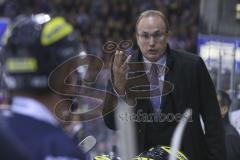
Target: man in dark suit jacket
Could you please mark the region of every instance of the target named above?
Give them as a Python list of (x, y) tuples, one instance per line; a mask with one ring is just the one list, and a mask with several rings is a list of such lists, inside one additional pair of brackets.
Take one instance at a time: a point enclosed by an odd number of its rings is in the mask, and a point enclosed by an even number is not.
[[(169, 32), (169, 27), (167, 19), (161, 12), (150, 10), (142, 13), (139, 18), (136, 25), (136, 35), (137, 41), (140, 51), (129, 56), (125, 56), (122, 51), (117, 51), (114, 58), (112, 66), (112, 78), (108, 86), (108, 90), (122, 97), (128, 104), (135, 105), (134, 109), (136, 113), (148, 113), (146, 114), (156, 113), (166, 117), (161, 121), (150, 121), (142, 119), (135, 119), (136, 129), (136, 137), (138, 145), (138, 152), (142, 152), (147, 150), (151, 147), (158, 145), (170, 145), (171, 139), (177, 123), (176, 119), (172, 120), (166, 115), (171, 115), (175, 116), (180, 115), (188, 108), (192, 108), (192, 114), (191, 121), (187, 123), (187, 126), (182, 139), (181, 151), (191, 160), (224, 160), (226, 157), (223, 129), (215, 89), (203, 60), (198, 56), (181, 51), (171, 50), (167, 43)], [(145, 63), (156, 64), (167, 67), (169, 72), (159, 77), (160, 80), (164, 79), (164, 84), (162, 90), (163, 95), (159, 97), (157, 105), (152, 97), (146, 98), (137, 98), (136, 104), (132, 101), (131, 86), (131, 76), (140, 78), (139, 94), (142, 86), (151, 85), (151, 81), (148, 75), (148, 67)], [(112, 109), (109, 107), (114, 105), (112, 99), (108, 96), (106, 96), (103, 112), (105, 124), (112, 129), (116, 129), (115, 121), (114, 117), (116, 113), (114, 111), (106, 115)], [(136, 68), (132, 67), (131, 63), (127, 62), (143, 62), (139, 67), (146, 73), (138, 72), (134, 72)], [(200, 116), (203, 118), (205, 134), (202, 128), (200, 121)], [(124, 78), (128, 72), (129, 79)], [(159, 108), (160, 112), (154, 109)]]
[(226, 92), (222, 90), (218, 90), (217, 92), (217, 96), (219, 101), (221, 114), (223, 122), (225, 133), (226, 148), (227, 154), (227, 160), (238, 160), (240, 157), (240, 136), (235, 128), (230, 124), (228, 113), (229, 115), (229, 109), (231, 104), (231, 100), (229, 96)]

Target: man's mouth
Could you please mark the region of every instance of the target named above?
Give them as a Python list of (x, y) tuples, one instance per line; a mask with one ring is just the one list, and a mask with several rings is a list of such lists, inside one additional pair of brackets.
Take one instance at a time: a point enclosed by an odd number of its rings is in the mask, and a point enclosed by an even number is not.
[(155, 49), (149, 49), (148, 52), (152, 54), (156, 54), (157, 52), (157, 50)]

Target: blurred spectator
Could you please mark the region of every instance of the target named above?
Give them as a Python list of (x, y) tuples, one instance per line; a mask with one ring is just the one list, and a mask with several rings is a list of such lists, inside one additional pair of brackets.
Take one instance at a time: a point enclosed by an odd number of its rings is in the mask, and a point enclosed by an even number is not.
[(221, 113), (223, 121), (225, 132), (225, 136), (227, 155), (227, 160), (239, 160), (240, 154), (240, 137), (238, 133), (234, 127), (230, 124), (228, 115), (229, 109), (231, 102), (231, 100), (229, 96), (225, 91), (221, 90), (220, 90), (216, 92), (218, 93), (217, 94), (220, 106)]

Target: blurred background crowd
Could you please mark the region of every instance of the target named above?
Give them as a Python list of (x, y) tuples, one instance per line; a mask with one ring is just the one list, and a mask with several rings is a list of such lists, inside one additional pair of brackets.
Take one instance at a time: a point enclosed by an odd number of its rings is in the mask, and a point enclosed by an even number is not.
[(102, 47), (105, 42), (109, 40), (119, 42), (119, 41), (129, 39), (134, 41), (135, 37), (135, 22), (140, 12), (149, 9), (154, 9), (161, 10), (168, 17), (172, 32), (171, 34), (170, 43), (173, 48), (184, 49), (196, 53), (196, 44), (198, 29), (199, 0), (178, 0), (174, 1), (168, 0), (150, 0), (148, 1), (142, 0), (71, 0), (66, 1), (60, 0), (54, 0), (50, 1), (44, 0), (9, 0), (1, 4), (1, 15), (12, 19), (21, 13), (31, 14), (35, 13), (44, 12), (59, 14), (63, 15), (68, 18), (71, 23), (78, 29), (81, 35), (81, 41), (89, 52), (102, 57)]

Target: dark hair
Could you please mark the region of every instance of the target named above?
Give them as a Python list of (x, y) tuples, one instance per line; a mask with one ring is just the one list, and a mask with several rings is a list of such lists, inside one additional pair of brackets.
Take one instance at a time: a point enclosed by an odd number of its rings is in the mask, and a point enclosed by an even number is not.
[(229, 93), (227, 93), (223, 90), (219, 90), (217, 91), (217, 95), (220, 99), (219, 98), (220, 107), (223, 106), (228, 106), (228, 108), (231, 104), (231, 100), (228, 94)]

